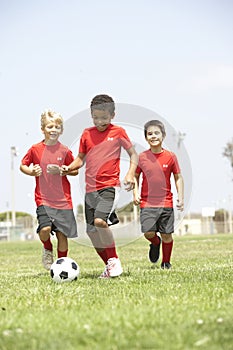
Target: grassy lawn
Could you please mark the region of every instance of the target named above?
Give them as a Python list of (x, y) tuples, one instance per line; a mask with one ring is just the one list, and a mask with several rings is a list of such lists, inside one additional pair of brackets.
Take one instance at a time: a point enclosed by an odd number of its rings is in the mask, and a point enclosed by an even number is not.
[(0, 350), (72, 350), (87, 349), (122, 350), (127, 349), (188, 350), (192, 349), (227, 350), (233, 349), (233, 235), (216, 235), (175, 237), (174, 248), (172, 259), (173, 270), (164, 271), (157, 266), (152, 266), (148, 259), (148, 243), (143, 237), (126, 246), (117, 248), (124, 270), (122, 277), (100, 281), (98, 277), (105, 267), (93, 249), (70, 241), (69, 256), (78, 262), (81, 272), (77, 281), (65, 284), (57, 284), (52, 281), (48, 272), (41, 266), (41, 243), (37, 241), (17, 242), (0, 242)]

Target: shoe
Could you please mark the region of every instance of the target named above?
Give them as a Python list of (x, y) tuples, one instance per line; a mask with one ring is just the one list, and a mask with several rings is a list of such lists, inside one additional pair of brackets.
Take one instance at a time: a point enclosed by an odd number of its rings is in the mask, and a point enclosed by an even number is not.
[(50, 270), (50, 268), (54, 260), (53, 257), (53, 252), (44, 248), (43, 247), (42, 262), (42, 263), (44, 267), (46, 270)]
[(158, 245), (153, 245), (151, 242), (150, 247), (149, 254), (149, 258), (152, 263), (156, 263), (159, 259), (160, 255), (160, 249), (161, 241), (160, 237), (158, 237), (160, 242), (159, 243)]
[(171, 269), (172, 267), (173, 266), (169, 263), (171, 262), (162, 262), (161, 265), (161, 269)]
[(108, 272), (110, 277), (116, 277), (122, 274), (123, 270), (119, 258), (110, 258), (109, 260), (108, 258), (107, 266)]
[(99, 277), (101, 279), (111, 278), (110, 277), (108, 267), (108, 265), (106, 265), (105, 270), (103, 272)]

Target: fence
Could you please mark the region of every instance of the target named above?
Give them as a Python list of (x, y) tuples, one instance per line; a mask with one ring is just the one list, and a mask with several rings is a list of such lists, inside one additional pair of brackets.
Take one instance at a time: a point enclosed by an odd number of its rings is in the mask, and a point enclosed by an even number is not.
[[(211, 218), (191, 219), (184, 218), (180, 223), (175, 226), (175, 230), (174, 234), (179, 236), (190, 234), (190, 235), (199, 234), (207, 234), (228, 233), (232, 233), (233, 222), (227, 221), (215, 221)], [(38, 239), (38, 236), (36, 232), (37, 225), (35, 221), (33, 221), (31, 226), (27, 224), (27, 225), (20, 224), (15, 227), (11, 227), (8, 225), (4, 225), (4, 223), (1, 223), (0, 228), (0, 241), (10, 241), (29, 240)], [(129, 233), (131, 236), (133, 231), (136, 238), (142, 235), (140, 228), (139, 218), (134, 219), (133, 215), (127, 215), (119, 217), (120, 221), (119, 225), (114, 225), (113, 230), (115, 230), (117, 236), (121, 236), (122, 239), (128, 235)], [(86, 237), (86, 227), (83, 216), (79, 216), (77, 219), (78, 230), (81, 237)]]

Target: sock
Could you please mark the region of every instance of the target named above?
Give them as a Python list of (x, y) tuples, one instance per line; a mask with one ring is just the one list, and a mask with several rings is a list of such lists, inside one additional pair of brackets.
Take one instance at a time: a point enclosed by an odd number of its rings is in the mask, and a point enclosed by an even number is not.
[(110, 246), (105, 248), (107, 259), (108, 260), (110, 258), (118, 258), (118, 256), (116, 252), (115, 244), (114, 243)]
[(162, 252), (163, 254), (162, 263), (169, 262), (170, 262), (171, 255), (173, 246), (173, 239), (171, 242), (167, 243), (166, 243), (162, 241)]
[(98, 251), (96, 250), (97, 253), (101, 258), (104, 262), (106, 266), (108, 258), (107, 257), (106, 250), (105, 249), (101, 251)]
[(57, 249), (57, 254), (58, 258), (65, 257), (67, 257), (68, 251), (69, 250), (61, 251)]
[(157, 235), (156, 233), (155, 236), (151, 238), (145, 238), (148, 240), (154, 245), (155, 245), (155, 246), (160, 244), (160, 240), (158, 236)]
[(53, 248), (50, 238), (46, 241), (43, 241), (41, 238), (41, 242), (43, 243), (45, 249), (48, 250), (52, 251), (53, 249)]

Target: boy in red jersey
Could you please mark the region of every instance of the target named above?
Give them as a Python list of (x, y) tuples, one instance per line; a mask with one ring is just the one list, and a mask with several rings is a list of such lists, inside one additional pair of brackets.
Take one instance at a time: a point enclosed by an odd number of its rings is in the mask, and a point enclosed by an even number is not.
[[(43, 244), (43, 249), (42, 262), (45, 269), (49, 270), (53, 260), (53, 247), (50, 238), (50, 233), (55, 232), (58, 241), (57, 246), (57, 252), (58, 258), (67, 256), (68, 250), (68, 242), (67, 237), (72, 238), (77, 236), (77, 228), (73, 210), (71, 195), (70, 184), (66, 176), (62, 176), (60, 169), (63, 164), (68, 164), (74, 160), (72, 153), (69, 149), (58, 141), (59, 136), (63, 133), (63, 120), (60, 114), (47, 109), (41, 116), (41, 129), (44, 136), (44, 140), (32, 146), (27, 152), (21, 161), (20, 170), (27, 175), (34, 176), (36, 181), (35, 194), (35, 200), (37, 207), (36, 212), (39, 225), (37, 231), (40, 239)], [(77, 175), (78, 171), (74, 170), (66, 174)]]
[[(140, 217), (141, 229), (144, 234), (145, 238), (151, 242), (149, 253), (149, 258), (151, 262), (155, 263), (159, 260), (161, 239), (156, 233), (159, 232), (162, 239), (162, 254), (163, 252), (161, 267), (163, 269), (170, 269), (171, 265), (170, 261), (173, 245), (174, 220), (173, 197), (170, 180), (171, 174), (173, 174), (178, 197), (177, 202), (177, 208), (182, 211), (184, 203), (184, 187), (183, 178), (181, 174), (179, 165), (175, 154), (163, 148), (162, 143), (166, 135), (165, 128), (162, 122), (155, 120), (151, 120), (144, 125), (144, 130), (145, 138), (149, 145), (150, 149), (139, 154), (139, 162), (136, 171), (136, 182), (134, 190), (134, 205), (140, 205)], [(139, 179), (142, 172), (141, 195), (139, 192)]]
[(119, 178), (120, 172), (120, 154), (122, 147), (126, 150), (130, 158), (130, 164), (129, 169), (125, 177), (124, 182), (127, 192), (134, 188), (134, 176), (137, 164), (137, 155), (128, 136), (123, 128), (112, 124), (111, 121), (115, 115), (115, 104), (112, 98), (107, 95), (98, 95), (93, 98), (90, 105), (92, 119), (95, 126), (85, 129), (82, 134), (79, 147), (79, 153), (76, 159), (67, 167), (63, 167), (64, 172), (80, 168), (83, 164), (85, 159), (86, 168), (85, 177), (86, 186), (85, 203), (85, 214), (87, 226), (87, 233), (95, 249), (105, 264), (105, 269), (100, 278), (116, 277), (122, 274), (122, 266), (117, 254), (113, 235), (109, 226), (118, 222), (115, 212), (116, 202), (120, 186), (120, 182)]

